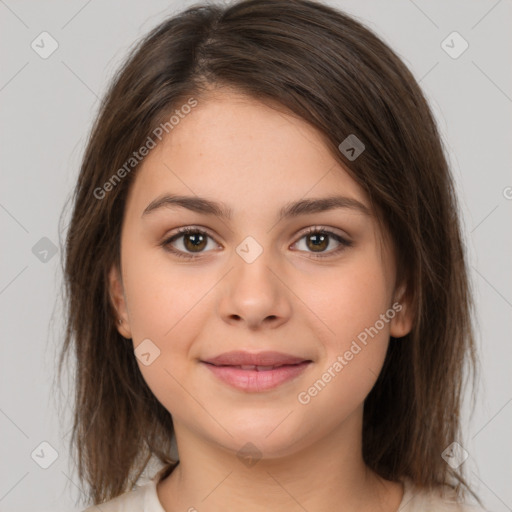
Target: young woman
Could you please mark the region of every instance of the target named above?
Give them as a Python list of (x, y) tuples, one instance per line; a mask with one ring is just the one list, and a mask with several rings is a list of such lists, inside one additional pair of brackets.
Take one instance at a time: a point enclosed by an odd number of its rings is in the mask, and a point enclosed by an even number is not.
[[(74, 197), (74, 210), (67, 238), (66, 278), (69, 305), (67, 334), (61, 360), (72, 350), (76, 361), (76, 398), (73, 437), (80, 479), (87, 485), (93, 504), (105, 511), (368, 511), (468, 510), (459, 421), (463, 368), (475, 360), (471, 322), (471, 300), (452, 181), (433, 116), (413, 76), (390, 48), (360, 23), (324, 4), (303, 0), (247, 0), (227, 6), (195, 6), (163, 22), (141, 42), (119, 72), (105, 98), (88, 143)], [(160, 466), (143, 485), (138, 477), (156, 460)]]

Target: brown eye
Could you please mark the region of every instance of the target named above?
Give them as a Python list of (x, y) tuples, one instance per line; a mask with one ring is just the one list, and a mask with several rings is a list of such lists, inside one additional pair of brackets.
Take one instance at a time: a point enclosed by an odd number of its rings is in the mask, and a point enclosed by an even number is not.
[(192, 252), (200, 252), (207, 244), (207, 237), (200, 233), (194, 233), (188, 234), (183, 235), (183, 242), (186, 249)]
[[(206, 252), (205, 250), (208, 246), (210, 240), (214, 241), (211, 236), (204, 231), (197, 228), (186, 227), (167, 239), (161, 244), (167, 251), (184, 258), (195, 258), (194, 254), (201, 255)], [(215, 248), (218, 245), (213, 244)]]
[(321, 258), (336, 255), (348, 247), (352, 246), (352, 242), (331, 231), (325, 229), (313, 228), (303, 235), (294, 245), (300, 245), (301, 240), (305, 240), (304, 248), (299, 247), (299, 250), (304, 250), (312, 255), (312, 257)]
[(315, 252), (322, 252), (328, 247), (329, 243), (329, 235), (322, 233), (307, 235), (306, 238), (307, 241), (306, 244), (309, 248)]

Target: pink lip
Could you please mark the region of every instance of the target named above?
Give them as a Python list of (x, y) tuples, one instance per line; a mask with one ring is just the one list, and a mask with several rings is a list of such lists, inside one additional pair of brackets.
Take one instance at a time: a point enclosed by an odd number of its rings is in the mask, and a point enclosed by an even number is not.
[(311, 363), (311, 361), (306, 361), (290, 366), (286, 365), (278, 367), (271, 370), (244, 370), (240, 368), (231, 366), (217, 366), (207, 363), (203, 363), (214, 375), (226, 383), (238, 389), (248, 392), (260, 392), (272, 389), (300, 375)]
[[(260, 392), (272, 389), (300, 375), (309, 365), (313, 361), (276, 352), (263, 352), (256, 354), (238, 351), (223, 354), (207, 361), (201, 361), (215, 376), (224, 382), (238, 389), (248, 392)], [(241, 366), (252, 366), (265, 367), (274, 366), (274, 368), (242, 369)]]
[(306, 358), (300, 357), (273, 351), (268, 351), (256, 353), (252, 353), (243, 351), (230, 351), (222, 354), (213, 358), (210, 358), (203, 361), (218, 366), (240, 366), (244, 365), (265, 366), (294, 365), (306, 361), (310, 361)]

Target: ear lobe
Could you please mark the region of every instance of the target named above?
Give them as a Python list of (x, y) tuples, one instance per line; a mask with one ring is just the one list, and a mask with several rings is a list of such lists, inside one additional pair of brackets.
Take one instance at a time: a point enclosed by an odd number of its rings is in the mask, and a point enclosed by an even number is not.
[(399, 338), (408, 334), (412, 328), (414, 317), (411, 298), (404, 284), (398, 291), (395, 297), (392, 308), (395, 312), (395, 314), (390, 323), (390, 333), (392, 337)]
[(109, 271), (109, 294), (111, 302), (117, 316), (115, 320), (116, 327), (119, 333), (125, 338), (129, 339), (132, 337), (127, 310), (125, 294), (119, 270), (115, 264)]

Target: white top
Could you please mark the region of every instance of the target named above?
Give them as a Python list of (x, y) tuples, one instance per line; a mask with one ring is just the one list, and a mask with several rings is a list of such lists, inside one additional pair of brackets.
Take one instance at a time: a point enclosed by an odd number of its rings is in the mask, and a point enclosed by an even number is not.
[[(84, 512), (166, 512), (159, 500), (157, 493), (156, 487), (159, 477), (158, 473), (154, 478), (141, 485), (136, 486), (133, 490), (125, 493), (105, 503), (87, 508)], [(415, 490), (413, 485), (405, 480), (403, 498), (397, 512), (485, 512), (481, 508), (473, 506), (457, 503), (454, 497), (441, 497), (439, 493), (429, 493)]]

